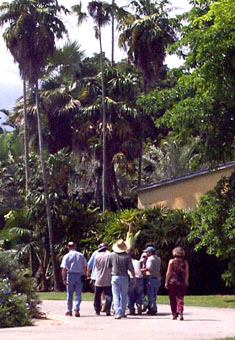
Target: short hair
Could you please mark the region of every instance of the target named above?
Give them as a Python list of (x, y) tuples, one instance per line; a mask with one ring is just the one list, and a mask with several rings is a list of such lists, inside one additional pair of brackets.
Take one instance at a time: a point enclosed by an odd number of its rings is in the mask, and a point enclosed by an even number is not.
[(179, 247), (174, 248), (172, 252), (173, 256), (176, 257), (180, 257), (184, 258), (185, 256), (185, 252), (183, 248), (179, 246)]

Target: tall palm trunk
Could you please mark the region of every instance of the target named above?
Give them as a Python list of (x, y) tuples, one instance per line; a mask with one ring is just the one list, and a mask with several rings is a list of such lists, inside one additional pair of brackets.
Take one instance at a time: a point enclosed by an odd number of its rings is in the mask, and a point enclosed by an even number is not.
[(51, 218), (50, 203), (48, 192), (48, 185), (46, 171), (44, 155), (44, 149), (42, 133), (42, 127), (40, 114), (39, 107), (39, 99), (38, 82), (37, 80), (35, 85), (36, 101), (36, 108), (38, 124), (39, 147), (40, 151), (41, 163), (43, 179), (43, 183), (45, 199), (47, 217), (48, 229), (50, 247), (52, 266), (53, 269), (54, 287), (57, 292), (59, 289), (59, 282), (58, 277), (56, 271), (56, 264), (54, 246), (54, 238), (52, 224)]
[(141, 124), (141, 121), (140, 124), (140, 130), (139, 147), (139, 160), (138, 177), (138, 187), (141, 187), (142, 171), (142, 167), (143, 151), (143, 128)]
[(24, 109), (24, 142), (25, 160), (25, 181), (26, 199), (26, 203), (28, 206), (28, 194), (29, 190), (28, 186), (29, 180), (29, 152), (28, 133), (27, 112), (26, 93), (26, 82), (27, 81), (23, 80), (23, 91)]
[[(25, 163), (25, 183), (26, 203), (26, 207), (28, 211), (29, 203), (29, 178), (30, 174), (29, 161), (29, 149), (28, 132), (27, 113), (27, 109), (26, 86), (26, 82), (27, 81), (23, 80), (23, 90), (24, 110), (24, 143)], [(31, 275), (33, 275), (33, 249), (31, 245), (29, 251), (29, 255), (30, 267)]]
[(114, 63), (114, 25), (115, 21), (114, 14), (114, 0), (112, 0), (112, 19), (111, 23), (112, 31), (112, 44), (111, 49), (112, 47), (111, 52), (111, 64), (113, 67)]
[(104, 79), (103, 60), (102, 44), (101, 33), (101, 28), (99, 25), (98, 30), (99, 28), (99, 33), (100, 53), (101, 73), (102, 93), (102, 101), (103, 121), (103, 158), (102, 177), (102, 195), (103, 213), (106, 209), (106, 120), (105, 101), (105, 94)]

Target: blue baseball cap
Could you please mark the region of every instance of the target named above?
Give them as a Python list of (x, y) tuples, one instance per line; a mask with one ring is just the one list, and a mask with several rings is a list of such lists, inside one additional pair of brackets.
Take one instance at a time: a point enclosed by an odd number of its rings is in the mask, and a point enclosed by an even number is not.
[(148, 247), (143, 251), (146, 252), (150, 252), (154, 253), (155, 252), (155, 248), (153, 247)]

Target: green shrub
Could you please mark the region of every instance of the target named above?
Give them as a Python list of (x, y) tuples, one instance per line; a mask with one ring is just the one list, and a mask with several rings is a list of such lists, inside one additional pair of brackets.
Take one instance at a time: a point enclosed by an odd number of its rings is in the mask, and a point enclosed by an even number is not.
[(39, 312), (37, 307), (39, 300), (35, 292), (35, 280), (28, 274), (26, 269), (22, 267), (18, 261), (14, 258), (13, 254), (6, 252), (1, 252), (0, 257), (0, 327), (16, 327), (30, 325), (33, 316), (37, 316)]
[(0, 328), (9, 327), (16, 327), (23, 326), (31, 324), (31, 319), (32, 315), (30, 310), (30, 306), (27, 302), (27, 296), (20, 293), (13, 292), (9, 279), (5, 278), (0, 284)]

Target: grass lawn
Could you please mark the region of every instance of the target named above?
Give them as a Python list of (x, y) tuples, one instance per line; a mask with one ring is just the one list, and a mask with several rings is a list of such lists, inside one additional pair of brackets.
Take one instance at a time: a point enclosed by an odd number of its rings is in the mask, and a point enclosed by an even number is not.
[(235, 340), (235, 337), (231, 337), (227, 338), (219, 338), (213, 340)]
[[(235, 295), (218, 295), (196, 296), (192, 296), (186, 295), (184, 300), (185, 304), (185, 305), (192, 306), (212, 307), (227, 308), (235, 308)], [(66, 292), (45, 292), (47, 293), (41, 292), (43, 293), (38, 293), (38, 297), (39, 296), (41, 300), (66, 300)], [(169, 304), (169, 300), (168, 296), (165, 296), (159, 295), (157, 301), (160, 304)], [(93, 301), (94, 294), (90, 293), (83, 293), (83, 300), (86, 301)], [(235, 340), (235, 338), (231, 338), (231, 340)]]

